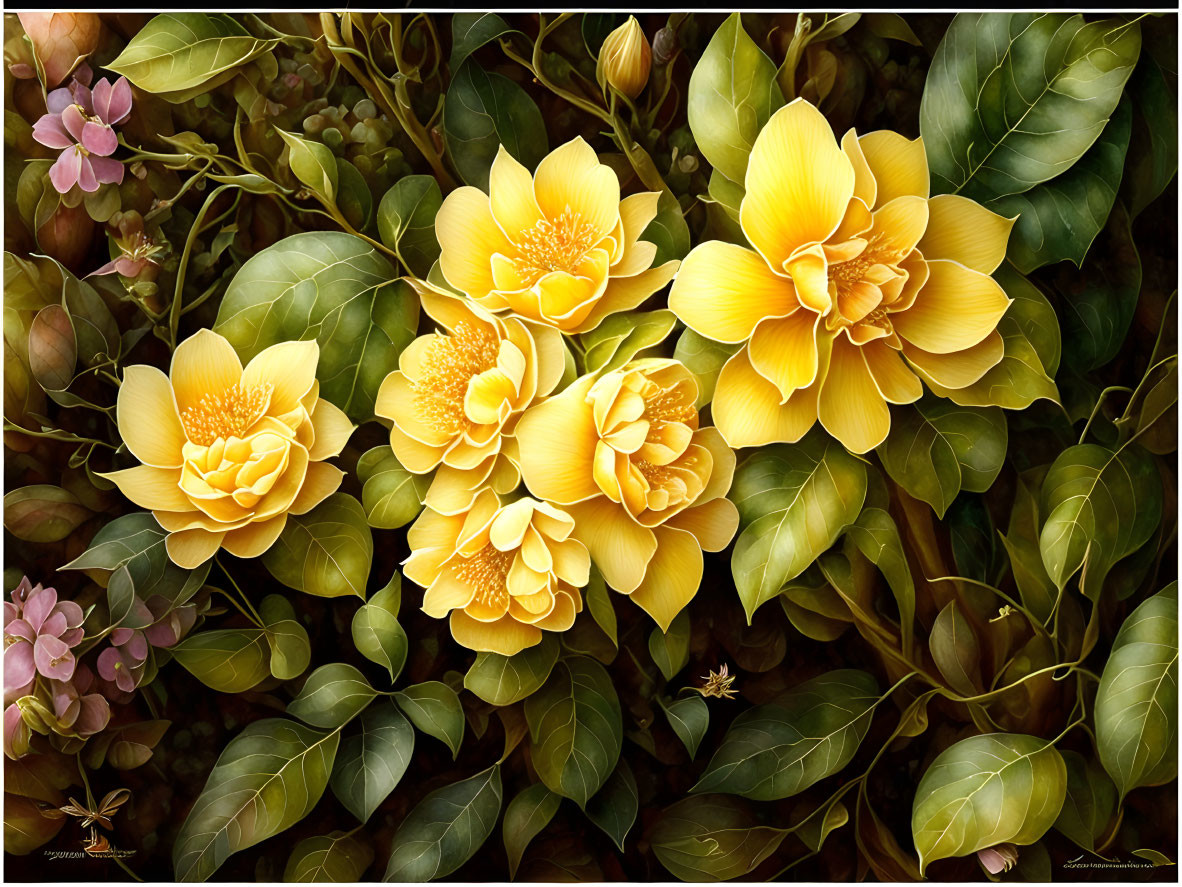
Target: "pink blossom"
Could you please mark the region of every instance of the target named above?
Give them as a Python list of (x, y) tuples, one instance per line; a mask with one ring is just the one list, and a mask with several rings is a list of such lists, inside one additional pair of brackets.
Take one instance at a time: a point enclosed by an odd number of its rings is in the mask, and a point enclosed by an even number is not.
[(82, 624), (84, 617), (82, 609), (73, 601), (59, 601), (56, 589), (33, 586), (25, 576), (12, 594), (12, 601), (4, 603), (4, 639), (5, 703), (29, 694), (37, 674), (56, 681), (69, 681), (73, 676), (76, 663), (72, 650), (83, 638)]
[(47, 97), (47, 112), (33, 126), (33, 137), (42, 144), (62, 151), (49, 173), (50, 180), (59, 193), (67, 193), (76, 183), (84, 192), (95, 192), (102, 183), (121, 183), (124, 175), (123, 163), (110, 157), (119, 145), (113, 126), (128, 118), (132, 105), (132, 89), (124, 76), (113, 85), (104, 77), (90, 89), (87, 85), (89, 69), (81, 81), (77, 76), (69, 86), (53, 90)]

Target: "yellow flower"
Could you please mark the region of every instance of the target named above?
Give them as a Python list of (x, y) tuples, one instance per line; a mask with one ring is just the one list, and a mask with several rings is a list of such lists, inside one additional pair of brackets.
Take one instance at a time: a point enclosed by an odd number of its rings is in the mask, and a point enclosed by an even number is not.
[(638, 238), (657, 213), (658, 192), (645, 192), (620, 199), (620, 186), (614, 170), (600, 163), (593, 149), (578, 137), (545, 156), (533, 176), (502, 147), (492, 166), (488, 194), (468, 185), (449, 193), (436, 217), (436, 233), (441, 247), (440, 268), (448, 283), (493, 312), (508, 311), (572, 334), (592, 330), (608, 314), (634, 308), (670, 281), (677, 268), (676, 260), (650, 269), (657, 247)]
[(341, 452), (354, 427), (342, 411), (318, 397), (319, 383), (314, 379), (320, 351), (315, 341), (284, 342), (265, 349), (244, 368), (229, 341), (211, 330), (202, 330), (176, 347), (168, 376), (152, 366), (128, 366), (118, 393), (116, 419), (123, 441), (142, 465), (106, 474), (132, 502), (149, 510), (167, 532), (166, 547), (170, 558), (181, 567), (194, 568), (223, 548), (239, 557), (256, 557), (268, 549), (283, 529), (288, 514), (305, 514), (338, 488), (343, 472), (322, 461)]
[(605, 80), (614, 89), (630, 98), (635, 99), (647, 84), (651, 68), (652, 52), (643, 30), (634, 16), (629, 16), (628, 20), (609, 34), (602, 45), (597, 59), (597, 78), (602, 86)]
[(407, 532), (411, 553), (404, 566), (405, 576), (426, 589), (421, 609), (435, 619), (449, 615), (454, 640), (470, 649), (510, 656), (541, 641), (542, 630), (563, 631), (570, 627), (583, 604), (579, 589), (588, 582), (590, 560), (586, 548), (570, 536), (575, 522), (568, 514), (548, 504), (525, 497), (504, 506), (490, 488), (480, 490), (469, 510), (447, 517), (427, 508)]
[(523, 479), (534, 496), (562, 505), (575, 520), (574, 536), (585, 544), (611, 587), (630, 596), (665, 630), (696, 593), (703, 571), (702, 550), (719, 551), (729, 543), (738, 526), (738, 510), (725, 496), (731, 483), (736, 457), (714, 427), (698, 428), (697, 383), (691, 373), (676, 359), (639, 359), (597, 378), (592, 374), (579, 378), (561, 393), (529, 409), (517, 426)]
[(1003, 259), (1012, 222), (961, 196), (943, 195), (929, 199), (929, 176), (923, 144), (888, 131), (845, 135), (839, 147), (824, 116), (800, 98), (775, 113), (758, 136), (750, 156), (740, 214), (741, 228), (755, 250), (720, 242), (702, 243), (685, 259), (671, 291), (668, 307), (693, 330), (716, 341), (743, 345), (720, 371), (712, 407), (713, 419), (732, 447), (798, 440), (817, 420), (852, 452), (866, 452), (884, 441), (890, 426), (888, 403), (911, 403), (922, 395), (921, 377), (936, 390), (970, 386), (1003, 358), (1003, 342), (995, 327), (1011, 302), (990, 275)]
[(425, 310), (444, 330), (416, 338), (400, 355), (399, 368), (384, 379), (376, 400), (375, 414), (392, 420), (391, 445), (401, 465), (416, 474), (437, 470), (426, 498), (426, 506), (447, 515), (469, 508), (478, 490), (487, 484), (503, 494), (515, 489), (520, 479), (511, 433), (523, 410), (537, 398), (550, 394), (564, 370), (564, 348), (559, 331), (511, 316), (497, 317), (470, 300), (454, 297), (425, 282), (413, 281)]

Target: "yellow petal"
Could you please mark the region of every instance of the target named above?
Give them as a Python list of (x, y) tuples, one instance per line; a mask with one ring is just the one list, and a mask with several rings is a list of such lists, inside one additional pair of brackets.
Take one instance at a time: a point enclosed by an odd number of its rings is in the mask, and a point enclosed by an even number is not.
[(660, 192), (641, 192), (626, 197), (621, 200), (619, 210), (623, 228), (623, 235), (625, 246), (629, 246), (637, 242), (642, 233), (657, 215)]
[(947, 354), (933, 354), (904, 342), (903, 353), (911, 364), (925, 379), (947, 389), (958, 389), (966, 387), (976, 382), (1001, 361), (1004, 355), (1004, 339), (995, 329), (980, 343), (967, 349)]
[(877, 185), (873, 175), (863, 153), (860, 142), (854, 129), (850, 128), (843, 137), (841, 143), (841, 148), (849, 160), (854, 170), (855, 180), (853, 196), (859, 199), (865, 207), (873, 207), (876, 201)]
[[(464, 413), (469, 420), (481, 425), (495, 425), (501, 422), (506, 416), (516, 394), (516, 387), (507, 373), (498, 368), (493, 368), (477, 374), (469, 379), (464, 399)], [(506, 342), (502, 345), (513, 347), (510, 343)]]
[(564, 372), (567, 351), (562, 333), (553, 327), (521, 320), (515, 318), (507, 321), (507, 324), (518, 322), (530, 334), (534, 343), (537, 368), (537, 383), (536, 396), (541, 397), (549, 395), (561, 379)]
[(827, 431), (853, 453), (865, 453), (879, 444), (886, 438), (890, 425), (889, 410), (868, 369), (860, 348), (839, 335), (834, 342), (829, 367), (821, 388), (818, 403), (818, 417)]
[(887, 402), (899, 404), (911, 403), (922, 397), (923, 389), (920, 380), (905, 363), (900, 353), (881, 340), (876, 340), (861, 346), (862, 355), (879, 392)]
[(553, 608), (549, 614), (534, 623), (537, 627), (551, 631), (565, 631), (573, 625), (575, 614), (582, 609), (581, 598), (577, 590), (559, 588), (554, 595)]
[(930, 217), (926, 232), (918, 246), (927, 258), (953, 260), (981, 273), (990, 274), (999, 266), (1005, 256), (1011, 230), (1017, 218), (1007, 219), (972, 200), (956, 195), (947, 194), (934, 197), (928, 203)]
[(345, 475), (341, 470), (330, 464), (319, 462), (313, 462), (308, 465), (301, 488), (287, 510), (291, 514), (300, 515), (309, 511), (338, 489)]
[(492, 215), (507, 237), (512, 240), (523, 231), (534, 227), (543, 216), (534, 195), (533, 175), (501, 145), (490, 169), (489, 196)]
[(816, 384), (795, 393), (783, 404), (779, 389), (752, 368), (746, 349), (742, 349), (730, 358), (720, 372), (711, 406), (714, 423), (730, 447), (756, 446), (776, 442), (794, 442), (800, 439), (816, 421)]
[(490, 541), (499, 551), (512, 551), (521, 546), (534, 513), (534, 500), (524, 498), (503, 507), (495, 517), (489, 529)]
[(454, 568), (450, 567), (445, 569), (430, 585), (424, 593), (421, 609), (428, 615), (434, 618), (443, 618), (449, 611), (466, 607), (472, 600), (475, 594), (475, 588), (470, 584), (459, 579)]
[(173, 355), (170, 370), (170, 381), (175, 397), (177, 409), (182, 414), (187, 409), (195, 406), (207, 394), (217, 395), (238, 384), (242, 376), (241, 362), (233, 348), (225, 338), (209, 329), (202, 329), (178, 345)]
[(673, 279), (679, 265), (678, 261), (669, 261), (659, 266), (628, 277), (612, 277), (608, 279), (605, 290), (582, 321), (567, 330), (570, 334), (591, 331), (606, 317), (611, 314), (636, 308), (647, 299), (661, 289)]
[(453, 552), (465, 521), (466, 514), (442, 515), (428, 508), (422, 511), (408, 531), (407, 542), (412, 553), (404, 565), (403, 575), (425, 588), (434, 581), (440, 566)]
[(440, 269), (450, 285), (474, 298), (481, 298), (493, 289), (491, 262), (494, 253), (508, 254), (511, 248), (507, 239), (494, 220), (487, 195), (472, 186), (463, 186), (450, 193), (445, 199), (435, 219), (435, 232), (441, 248)]
[(600, 163), (594, 150), (579, 136), (549, 153), (539, 164), (534, 179), (535, 196), (542, 211), (550, 222), (555, 222), (568, 208), (593, 230), (592, 242), (596, 242), (612, 232), (620, 218), (620, 191), (618, 178), (612, 169)]
[(669, 297), (669, 307), (682, 322), (704, 337), (720, 342), (734, 343), (746, 341), (764, 317), (783, 317), (798, 309), (799, 305), (794, 287), (788, 279), (773, 272), (759, 254), (739, 246), (719, 241), (709, 241), (694, 248), (681, 263)]
[(665, 526), (687, 531), (693, 535), (703, 550), (715, 552), (720, 551), (726, 547), (734, 536), (738, 528), (739, 516), (736, 506), (728, 499), (720, 497), (694, 507), (684, 510), (667, 521)]
[(929, 227), (928, 201), (919, 196), (900, 196), (881, 206), (874, 213), (873, 233), (879, 235), (882, 247), (893, 251), (900, 260), (913, 250)]
[(832, 305), (826, 250), (819, 244), (814, 244), (798, 250), (785, 261), (784, 266), (785, 271), (791, 278), (800, 303), (814, 312), (827, 314)]
[(748, 346), (749, 359), (753, 368), (779, 388), (782, 403), (796, 390), (810, 385), (816, 378), (818, 367), (817, 326), (821, 315), (802, 309), (785, 318), (765, 320), (757, 326)]
[(609, 586), (616, 590), (627, 594), (633, 592), (644, 578), (646, 569), (656, 549), (656, 539), (651, 529), (636, 524), (620, 506), (602, 496), (593, 500), (568, 507), (567, 510), (575, 520), (574, 537), (586, 547), (592, 559), (599, 568)]
[(877, 206), (881, 206), (900, 196), (916, 195), (927, 198), (930, 192), (929, 172), (922, 138), (910, 140), (893, 131), (883, 130), (864, 134), (859, 140), (863, 155), (877, 183)]
[(534, 497), (564, 505), (585, 500), (599, 494), (593, 475), (595, 447), (598, 439), (592, 407), (584, 401), (595, 379), (589, 375), (574, 382), (560, 394), (544, 401), (526, 411), (516, 426), (514, 433), (520, 452), (520, 467), (524, 481)]
[(114, 482), (125, 496), (138, 506), (155, 511), (190, 511), (195, 505), (180, 488), (181, 470), (151, 467), (146, 464), (126, 469), (98, 475)]
[(121, 437), (133, 455), (146, 465), (162, 468), (179, 468), (183, 461), (181, 451), (186, 439), (185, 434), (178, 417), (168, 377), (157, 368), (145, 365), (132, 365), (125, 368), (123, 380), (118, 392), (116, 418)]
[(408, 435), (396, 425), (390, 429), (390, 443), (399, 463), (409, 471), (416, 474), (424, 474), (432, 470), (439, 465), (445, 454), (445, 447), (433, 447), (423, 443)]
[(215, 554), (221, 545), (224, 534), (219, 532), (210, 532), (203, 529), (191, 529), (172, 533), (166, 537), (166, 550), (171, 560), (180, 567), (187, 569), (194, 569), (202, 564)]
[(710, 477), (696, 500), (700, 503), (704, 503), (711, 499), (724, 496), (729, 492), (736, 463), (736, 456), (717, 428), (712, 426), (698, 429), (693, 436), (693, 444), (705, 448), (711, 454), (712, 464)]
[(344, 447), (356, 427), (342, 410), (326, 400), (321, 399), (317, 401), (311, 417), (315, 435), (315, 440), (309, 452), (310, 460), (319, 461), (338, 455)]
[(282, 342), (268, 347), (253, 358), (242, 372), (242, 383), (243, 387), (271, 384), (273, 388), (271, 400), (271, 414), (281, 414), (296, 409), (315, 381), (315, 374), (319, 357), (319, 346), (315, 340)]
[(631, 594), (631, 598), (654, 619), (663, 632), (667, 632), (674, 618), (694, 597), (700, 584), (703, 571), (702, 550), (693, 534), (683, 530), (662, 526), (653, 530), (657, 540), (656, 550), (641, 585)]
[(569, 583), (576, 588), (585, 586), (589, 580), (590, 556), (586, 546), (574, 538), (550, 543), (551, 553), (554, 559), (554, 574), (561, 579)]
[(995, 328), (1011, 302), (998, 283), (988, 276), (947, 259), (927, 262), (929, 275), (926, 283), (916, 297), (914, 304), (906, 310), (891, 315), (895, 330), (905, 339), (926, 351), (942, 354), (963, 350), (979, 343)]
[(496, 653), (503, 656), (511, 656), (542, 641), (542, 631), (534, 626), (521, 623), (509, 616), (505, 616), (495, 622), (481, 622), (470, 617), (462, 610), (453, 610), (450, 619), (451, 632), (455, 641), (466, 648), (481, 652)]
[(267, 551), (276, 541), (285, 525), (287, 516), (282, 514), (264, 521), (252, 522), (241, 528), (226, 533), (222, 541), (222, 546), (229, 552), (237, 557), (248, 558), (258, 557)]
[(818, 110), (806, 101), (798, 99), (774, 113), (759, 134), (752, 149), (746, 174), (746, 193), (740, 207), (741, 227), (752, 244), (773, 267), (779, 268), (800, 247), (824, 241), (834, 232), (842, 220), (855, 187), (855, 170), (849, 159), (839, 147), (828, 122)]

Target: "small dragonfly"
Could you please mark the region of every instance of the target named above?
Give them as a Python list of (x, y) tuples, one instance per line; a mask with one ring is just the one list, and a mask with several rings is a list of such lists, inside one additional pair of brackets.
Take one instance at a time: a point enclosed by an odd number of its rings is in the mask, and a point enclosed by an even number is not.
[(119, 788), (107, 793), (93, 810), (72, 797), (69, 798), (70, 803), (43, 813), (49, 818), (61, 818), (66, 815), (79, 818), (84, 829), (89, 828), (93, 831), (92, 827), (96, 824), (107, 830), (113, 830), (111, 819), (132, 794), (128, 788)]

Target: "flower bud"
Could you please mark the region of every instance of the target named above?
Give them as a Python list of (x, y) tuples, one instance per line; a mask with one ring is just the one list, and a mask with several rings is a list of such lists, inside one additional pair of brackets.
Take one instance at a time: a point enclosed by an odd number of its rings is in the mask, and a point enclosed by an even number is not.
[(29, 37), (44, 72), (46, 88), (51, 89), (61, 83), (96, 48), (100, 34), (101, 22), (98, 15), (93, 13), (71, 12), (54, 13), (31, 12), (18, 14), (22, 26)]
[(977, 854), (979, 861), (989, 873), (994, 875), (1009, 871), (1018, 862), (1018, 850), (1013, 844), (1000, 844), (993, 847), (980, 850)]
[(630, 16), (628, 21), (610, 33), (601, 47), (597, 65), (597, 78), (601, 85), (605, 83), (629, 98), (635, 99), (647, 83), (652, 63), (652, 50), (635, 16)]
[(660, 29), (654, 37), (653, 46), (654, 62), (659, 66), (667, 65), (672, 59), (678, 47), (677, 33), (671, 28), (667, 26)]

